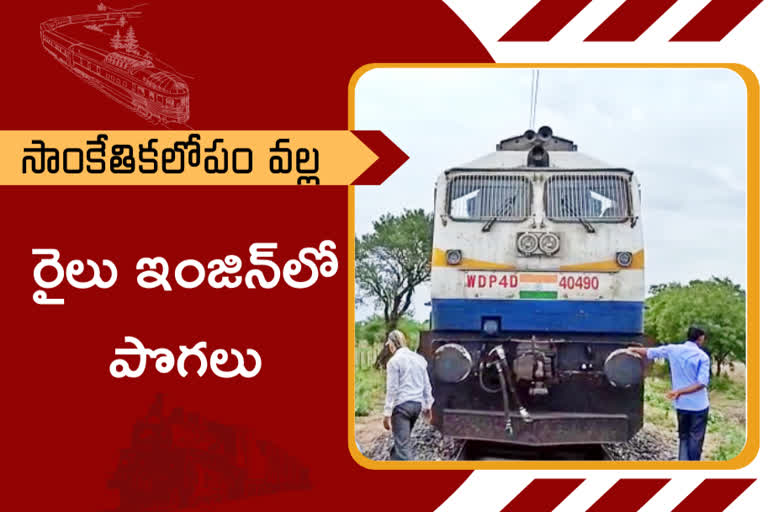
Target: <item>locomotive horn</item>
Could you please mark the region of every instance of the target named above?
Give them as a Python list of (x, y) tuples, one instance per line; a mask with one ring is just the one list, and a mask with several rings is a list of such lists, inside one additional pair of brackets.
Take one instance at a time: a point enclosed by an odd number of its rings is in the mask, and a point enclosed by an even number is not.
[(528, 153), (527, 159), (527, 163), (528, 167), (549, 167), (549, 156), (548, 152), (544, 149), (541, 143), (534, 146)]
[(524, 132), (524, 138), (529, 141), (533, 141), (536, 137), (536, 132), (530, 129)]
[(553, 135), (553, 131), (551, 127), (544, 125), (539, 128), (538, 133), (538, 138), (543, 141), (545, 142), (551, 139), (552, 135)]

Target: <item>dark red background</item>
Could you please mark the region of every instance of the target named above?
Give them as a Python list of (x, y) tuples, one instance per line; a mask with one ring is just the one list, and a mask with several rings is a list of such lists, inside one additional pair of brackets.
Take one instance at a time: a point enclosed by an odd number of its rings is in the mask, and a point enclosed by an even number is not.
[[(181, 490), (191, 465), (177, 463), (192, 452), (213, 477), (197, 477), (197, 508), (223, 510), (287, 507), (297, 504), (390, 509), (394, 506), (430, 510), (440, 503), (465, 479), (467, 472), (372, 471), (359, 468), (347, 451), (347, 197), (345, 188), (170, 187), (14, 188), (0, 188), (0, 210), (3, 219), (2, 286), (4, 345), (3, 367), (5, 499), (13, 510), (169, 510), (182, 507)], [(163, 0), (143, 7), (144, 19), (135, 26), (140, 43), (180, 71), (191, 76), (191, 125), (196, 129), (346, 129), (348, 80), (359, 66), (374, 62), (449, 62), (490, 61), (489, 56), (464, 24), (440, 1), (338, 2), (187, 2)], [(17, 2), (1, 21), (4, 64), (2, 129), (156, 129), (82, 82), (42, 51), (37, 25), (47, 17), (94, 12), (96, 2)], [(136, 284), (135, 262), (142, 256), (163, 256), (173, 263), (188, 257), (205, 261), (235, 253), (246, 261), (248, 244), (257, 241), (278, 241), (278, 262), (295, 256), (301, 247), (315, 246), (325, 239), (335, 240), (341, 265), (337, 275), (303, 291), (281, 285), (272, 290), (212, 290), (205, 285), (195, 290), (144, 290)], [(126, 335), (136, 336), (150, 348), (173, 348), (206, 340), (211, 348), (256, 348), (263, 357), (263, 371), (252, 380), (156, 374), (151, 366), (139, 380), (112, 379), (107, 368)], [(33, 247), (59, 248), (63, 259), (111, 259), (118, 264), (119, 280), (111, 290), (60, 290), (66, 305), (44, 307), (33, 304)], [(200, 432), (217, 432), (230, 441), (235, 430), (262, 457), (247, 459), (250, 480), (262, 478), (279, 483), (255, 493), (226, 487), (228, 468), (215, 458), (217, 440), (209, 435), (172, 434), (180, 453), (161, 450), (136, 432), (162, 433), (176, 413)], [(119, 480), (118, 466), (140, 454), (144, 470)], [(144, 490), (129, 497), (119, 483), (127, 478)], [(160, 393), (165, 401), (159, 415), (149, 412)]]

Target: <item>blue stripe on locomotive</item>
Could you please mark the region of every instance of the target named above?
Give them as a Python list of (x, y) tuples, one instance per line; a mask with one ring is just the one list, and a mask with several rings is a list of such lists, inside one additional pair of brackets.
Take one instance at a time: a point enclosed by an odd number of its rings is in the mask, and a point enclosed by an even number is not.
[(479, 299), (438, 299), (432, 298), (432, 330), (452, 330), (481, 331), (483, 318), (493, 317), (500, 318), (501, 330), (508, 331), (564, 332), (595, 333), (625, 333), (638, 334), (643, 332), (643, 301), (587, 301), (565, 300), (501, 300)]

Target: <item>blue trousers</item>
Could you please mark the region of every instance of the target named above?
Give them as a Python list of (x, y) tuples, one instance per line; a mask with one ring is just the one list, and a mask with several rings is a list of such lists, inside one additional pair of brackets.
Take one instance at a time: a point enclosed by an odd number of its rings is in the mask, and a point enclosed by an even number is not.
[(412, 430), (418, 418), (421, 411), (421, 403), (414, 401), (408, 401), (396, 406), (393, 410), (391, 418), (391, 423), (394, 443), (390, 453), (391, 460), (412, 460), (412, 454), (410, 436)]
[(697, 411), (677, 410), (679, 442), (679, 455), (678, 459), (682, 461), (699, 461), (701, 457), (706, 429), (708, 416), (708, 408), (701, 411)]

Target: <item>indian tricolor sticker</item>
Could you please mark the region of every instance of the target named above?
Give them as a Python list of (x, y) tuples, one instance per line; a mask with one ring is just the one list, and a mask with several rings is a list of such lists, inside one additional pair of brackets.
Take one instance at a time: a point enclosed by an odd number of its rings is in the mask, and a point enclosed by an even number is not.
[(526, 274), (519, 274), (520, 289), (519, 294), (520, 299), (558, 299), (558, 286), (557, 282), (558, 278), (558, 274), (530, 273)]

